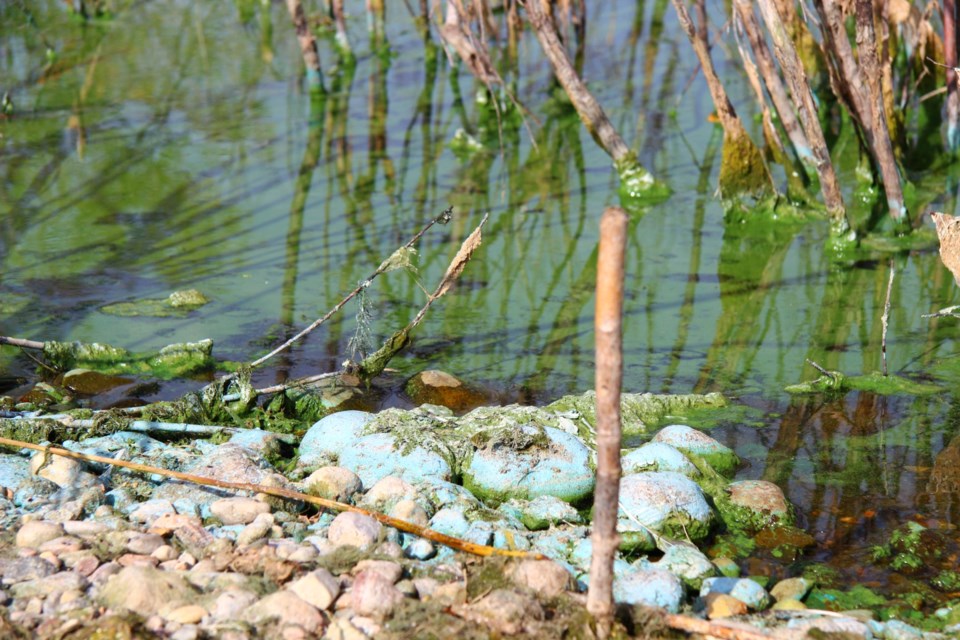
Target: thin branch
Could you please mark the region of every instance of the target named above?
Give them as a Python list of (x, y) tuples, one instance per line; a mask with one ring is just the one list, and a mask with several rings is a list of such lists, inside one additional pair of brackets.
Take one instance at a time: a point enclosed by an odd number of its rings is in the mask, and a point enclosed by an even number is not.
[(45, 347), (45, 343), (27, 339), (22, 339), (5, 336), (0, 336), (0, 344), (6, 344), (23, 348), (39, 350), (43, 350)]
[[(381, 264), (372, 274), (332, 308), (323, 316), (312, 323), (307, 327), (267, 354), (250, 363), (250, 368), (255, 368), (285, 350), (324, 323), (364, 289), (377, 277), (390, 269), (391, 265), (389, 259)], [(430, 221), (401, 248), (409, 249), (434, 225), (438, 223), (445, 224), (450, 221), (453, 208), (449, 207), (438, 216)], [(221, 379), (221, 382), (235, 378), (235, 374), (231, 374)]]
[(407, 533), (412, 534), (460, 551), (480, 556), (499, 556), (544, 559), (543, 554), (514, 550), (506, 550), (474, 543), (449, 536), (425, 527), (391, 517), (381, 513), (283, 488), (247, 483), (231, 482), (173, 471), (157, 467), (90, 454), (79, 453), (60, 448), (46, 446), (0, 437), (0, 445), (21, 449), (25, 448), (73, 459), (127, 468), (145, 473), (164, 476), (199, 485), (239, 491), (245, 491), (270, 495), (295, 501), (306, 502), (322, 508), (341, 512), (346, 511), (358, 513), (371, 517), (386, 525)]
[(891, 299), (892, 287), (896, 271), (895, 265), (891, 259), (890, 266), (890, 272), (886, 294), (884, 309), (881, 319), (882, 327), (882, 372), (883, 376), (888, 376), (887, 361), (887, 337), (888, 321), (891, 304)]

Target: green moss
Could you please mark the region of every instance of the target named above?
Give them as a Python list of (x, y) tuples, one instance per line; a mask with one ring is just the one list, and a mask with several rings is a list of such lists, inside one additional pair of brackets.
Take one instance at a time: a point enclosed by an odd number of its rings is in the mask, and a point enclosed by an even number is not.
[(722, 557), (731, 559), (746, 558), (754, 551), (756, 544), (751, 537), (737, 533), (724, 533), (716, 537), (713, 544), (708, 551), (709, 556), (715, 558), (720, 558)]

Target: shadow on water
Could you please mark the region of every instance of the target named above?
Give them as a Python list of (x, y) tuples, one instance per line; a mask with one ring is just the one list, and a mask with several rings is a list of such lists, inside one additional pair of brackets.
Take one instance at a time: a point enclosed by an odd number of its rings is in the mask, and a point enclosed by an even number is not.
[[(352, 305), (260, 374), (268, 384), (337, 368), (355, 349), (369, 349), (412, 318), (467, 234), (490, 211), (483, 242), (455, 290), (430, 312), (404, 356), (391, 363), (401, 376), (436, 367), (485, 386), (504, 402), (543, 403), (593, 387), (593, 308), (598, 216), (616, 201), (616, 176), (557, 87), (530, 34), (509, 34), (502, 55), (504, 81), (528, 114), (503, 95), (493, 95), (449, 59), (430, 31), (399, 13), (367, 38), (363, 18), (347, 21), (356, 57), (338, 54), (333, 33), (320, 41), (329, 91), (324, 98), (308, 94), (283, 6), (244, 1), (208, 5), (132, 4), (108, 26), (73, 23), (58, 1), (32, 3), (29, 20), (15, 7), (0, 4), (0, 74), (17, 107), (14, 117), (0, 122), (0, 318), (4, 333), (27, 338), (102, 341), (140, 351), (173, 342), (212, 337), (221, 358), (249, 361), (325, 312), (429, 219), (453, 204), (454, 221), (427, 234), (419, 245), (418, 272), (386, 273), (366, 294), (366, 319)], [(706, 119), (712, 107), (694, 77), (695, 61), (676, 30), (667, 0), (595, 4), (576, 62), (646, 166), (671, 185), (675, 195), (630, 216), (624, 331), (626, 391), (679, 393), (720, 390), (748, 408), (742, 419), (721, 425), (715, 433), (747, 460), (739, 477), (768, 479), (783, 487), (816, 544), (802, 562), (825, 561), (864, 581), (882, 581), (895, 573), (873, 555), (899, 526), (916, 521), (957, 543), (960, 493), (960, 402), (952, 391), (960, 381), (956, 320), (920, 317), (959, 299), (952, 280), (932, 249), (886, 253), (864, 249), (844, 258), (826, 253), (826, 223), (726, 223), (714, 194), (722, 132)], [(896, 267), (887, 349), (891, 373), (944, 384), (942, 394), (920, 397), (853, 392), (843, 397), (788, 396), (784, 387), (818, 375), (805, 360), (854, 376), (881, 369), (882, 314), (890, 268)], [(105, 304), (154, 297), (194, 286), (214, 300), (187, 318), (117, 318), (100, 311)], [(938, 176), (913, 175), (919, 193), (953, 211), (956, 194), (939, 195), (944, 179), (956, 185), (957, 168)], [(733, 99), (748, 112), (752, 100), (734, 59), (717, 50)], [(4, 379), (30, 374), (33, 363), (6, 350), (0, 357)], [(915, 575), (928, 577), (948, 564), (949, 552)], [(185, 383), (170, 383), (157, 395), (179, 395)]]

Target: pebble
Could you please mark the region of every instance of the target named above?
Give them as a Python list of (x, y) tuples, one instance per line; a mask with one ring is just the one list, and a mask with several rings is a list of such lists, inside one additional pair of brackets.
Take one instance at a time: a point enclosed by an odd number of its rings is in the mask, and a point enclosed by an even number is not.
[(704, 580), (699, 595), (705, 599), (710, 593), (721, 593), (729, 595), (743, 601), (749, 608), (760, 611), (767, 608), (770, 603), (770, 597), (766, 590), (756, 582), (747, 578), (712, 577)]
[(361, 491), (363, 486), (359, 476), (347, 468), (336, 466), (328, 466), (317, 469), (302, 482), (306, 493), (327, 499), (342, 502), (349, 502), (354, 495)]
[(389, 561), (365, 559), (357, 563), (351, 571), (351, 575), (357, 575), (362, 572), (369, 571), (377, 573), (387, 580), (392, 584), (398, 583), (403, 573), (403, 568), (400, 564)]
[(351, 607), (355, 613), (381, 618), (387, 616), (404, 598), (403, 594), (393, 586), (393, 582), (378, 571), (366, 570), (359, 573), (356, 577), (351, 588)]
[(253, 498), (243, 497), (232, 497), (216, 500), (210, 504), (211, 514), (226, 525), (242, 524), (244, 525), (252, 523), (259, 515), (269, 513), (271, 509), (269, 505)]
[(236, 542), (238, 546), (245, 546), (253, 543), (268, 535), (271, 531), (274, 525), (274, 516), (270, 513), (261, 513), (238, 534)]
[(287, 586), (290, 590), (306, 602), (320, 610), (326, 610), (333, 604), (340, 592), (340, 583), (327, 569), (320, 568), (304, 575)]
[(721, 593), (714, 592), (707, 595), (705, 599), (705, 611), (708, 619), (726, 618), (740, 615), (744, 615), (749, 611), (746, 603), (732, 596)]
[(531, 589), (544, 596), (549, 597), (556, 596), (571, 587), (572, 576), (564, 567), (551, 560), (523, 560), (509, 566), (506, 571), (506, 575), (518, 585)]
[(348, 545), (363, 549), (371, 547), (379, 538), (382, 527), (378, 521), (369, 516), (354, 512), (343, 512), (336, 516), (328, 531), (328, 540), (335, 545)]
[(19, 547), (38, 548), (43, 544), (47, 542), (58, 538), (64, 535), (64, 529), (62, 525), (56, 523), (37, 520), (23, 523), (17, 533), (15, 539), (15, 544)]
[(323, 626), (324, 620), (318, 610), (289, 590), (280, 590), (264, 597), (241, 613), (241, 620), (255, 624), (265, 623), (273, 619), (277, 619), (280, 625), (293, 625), (298, 626), (308, 633), (313, 634), (318, 632)]

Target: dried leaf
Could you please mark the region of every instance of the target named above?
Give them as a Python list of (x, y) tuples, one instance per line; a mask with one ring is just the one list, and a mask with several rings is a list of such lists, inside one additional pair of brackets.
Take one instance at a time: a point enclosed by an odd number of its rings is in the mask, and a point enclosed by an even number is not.
[(435, 292), (433, 297), (436, 298), (445, 294), (462, 272), (474, 251), (479, 247), (482, 242), (482, 229), (490, 214), (486, 214), (475, 230), (465, 239), (459, 250), (448, 268)]
[(945, 213), (933, 212), (931, 216), (934, 222), (940, 243), (940, 254), (941, 260), (954, 276), (956, 282), (960, 286), (960, 218)]

